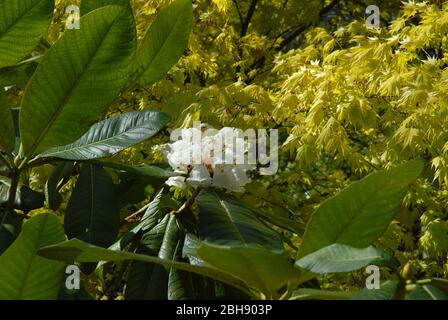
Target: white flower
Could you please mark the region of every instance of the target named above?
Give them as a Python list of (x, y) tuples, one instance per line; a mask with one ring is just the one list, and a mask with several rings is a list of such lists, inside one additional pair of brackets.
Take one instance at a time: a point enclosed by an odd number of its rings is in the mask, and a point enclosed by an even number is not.
[(176, 176), (174, 177), (170, 177), (166, 182), (167, 185), (169, 186), (173, 186), (177, 187), (181, 189), (185, 188), (185, 177), (180, 176)]
[(195, 167), (191, 170), (189, 178), (187, 180), (188, 184), (189, 184), (195, 187), (201, 186), (203, 187), (207, 187), (211, 185), (212, 181), (209, 173), (206, 167), (202, 165), (200, 166)]
[(218, 131), (213, 129), (203, 130), (205, 127), (201, 129), (194, 128), (192, 129), (183, 129), (181, 133), (176, 132), (181, 139), (169, 145), (164, 150), (169, 164), (175, 171), (189, 177), (176, 177), (176, 180), (172, 178), (168, 179), (167, 184), (172, 186), (183, 187), (185, 186), (184, 182), (194, 187), (207, 187), (212, 186), (225, 189), (229, 191), (244, 192), (244, 186), (251, 181), (246, 172), (256, 168), (255, 159), (253, 159), (253, 164), (247, 163), (247, 155), (250, 150), (253, 150), (255, 155), (255, 141), (245, 141), (242, 131), (234, 128), (227, 127)]

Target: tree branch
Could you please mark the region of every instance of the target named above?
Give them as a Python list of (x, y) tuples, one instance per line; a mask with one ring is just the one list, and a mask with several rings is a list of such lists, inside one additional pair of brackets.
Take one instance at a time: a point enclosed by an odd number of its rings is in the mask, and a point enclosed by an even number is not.
[[(311, 26), (311, 24), (306, 24), (308, 25), (302, 25), (297, 29), (290, 34), (286, 39), (284, 39), (280, 45), (279, 50), (281, 50), (292, 41), (299, 35)], [(341, 0), (333, 0), (329, 5), (323, 8), (319, 11), (319, 17), (321, 17), (331, 11), (340, 1)]]
[[(285, 39), (281, 42), (277, 50), (280, 51), (291, 42), (298, 36), (309, 28), (312, 24), (301, 24)], [(323, 8), (319, 12), (319, 17), (321, 17), (329, 12), (338, 4), (339, 4), (340, 0), (333, 0), (329, 5)], [(258, 59), (249, 67), (249, 71), (263, 67), (266, 61), (266, 56), (263, 56)], [(279, 37), (276, 37), (274, 41), (270, 47), (270, 50), (274, 49), (275, 43)], [(290, 28), (289, 28), (278, 35), (281, 36), (289, 32)], [(250, 83), (255, 79), (255, 75), (246, 82)]]
[(256, 6), (258, 2), (258, 0), (252, 0), (248, 12), (244, 21), (242, 25), (240, 36), (241, 38), (244, 37), (247, 33), (250, 22), (251, 21), (256, 8)]
[(244, 19), (243, 17), (237, 1), (238, 0), (233, 0), (233, 2), (236, 8), (239, 18), (241, 25), (245, 24), (244, 23)]

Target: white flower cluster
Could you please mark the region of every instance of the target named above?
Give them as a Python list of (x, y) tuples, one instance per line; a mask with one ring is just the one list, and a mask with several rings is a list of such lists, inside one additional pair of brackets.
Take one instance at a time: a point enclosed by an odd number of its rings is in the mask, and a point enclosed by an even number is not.
[(176, 172), (183, 175), (169, 178), (165, 184), (181, 188), (185, 187), (186, 183), (194, 187), (207, 187), (212, 186), (236, 192), (244, 192), (244, 186), (251, 181), (247, 174), (248, 171), (256, 168), (255, 152), (256, 148), (254, 141), (244, 139), (241, 130), (233, 128), (224, 128), (218, 131), (214, 129), (203, 130), (198, 128), (193, 128), (189, 129), (180, 129), (176, 133), (179, 140), (167, 146), (165, 150), (165, 154), (170, 165)]

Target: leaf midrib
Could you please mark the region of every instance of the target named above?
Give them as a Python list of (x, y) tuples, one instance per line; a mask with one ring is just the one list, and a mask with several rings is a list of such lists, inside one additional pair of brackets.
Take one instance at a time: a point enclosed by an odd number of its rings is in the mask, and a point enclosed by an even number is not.
[(13, 21), (12, 20), (12, 24), (8, 25), (2, 34), (0, 34), (0, 40), (16, 25), (19, 20), (20, 20), (44, 0), (38, 0), (38, 1), (31, 6), (31, 7), (26, 10)]
[(51, 153), (51, 148), (48, 153), (45, 153), (42, 155), (47, 156), (51, 156), (53, 157), (59, 155), (57, 154), (65, 153), (69, 153), (74, 152), (79, 149), (84, 149), (98, 144), (102, 144), (110, 140), (113, 140), (123, 135), (129, 134), (136, 130), (142, 129), (146, 129), (150, 130), (150, 128), (145, 127), (145, 123), (144, 123), (134, 127), (133, 127), (126, 131), (124, 131), (110, 137), (100, 140), (93, 141), (89, 143), (83, 144), (77, 146), (74, 144), (79, 143), (80, 143), (84, 136), (83, 136), (78, 140), (73, 143), (64, 146), (56, 147), (56, 149), (60, 149), (61, 150), (56, 150), (52, 152)]
[(45, 137), (50, 129), (58, 118), (61, 113), (69, 100), (73, 95), (87, 71), (89, 70), (96, 56), (103, 45), (104, 41), (108, 36), (112, 28), (115, 24), (117, 19), (120, 15), (118, 12), (116, 16), (108, 27), (106, 32), (100, 43), (97, 47), (95, 51), (91, 56), (91, 58), (86, 65), (84, 69), (78, 77), (71, 88), (52, 115), (47, 125), (33, 144), (31, 148), (27, 152), (26, 156), (32, 155), (36, 149)]

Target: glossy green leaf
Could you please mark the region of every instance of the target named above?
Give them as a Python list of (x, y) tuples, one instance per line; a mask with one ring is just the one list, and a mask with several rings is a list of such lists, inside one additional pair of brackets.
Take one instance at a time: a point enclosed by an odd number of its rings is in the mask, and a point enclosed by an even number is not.
[(109, 157), (123, 150), (147, 139), (158, 133), (166, 124), (169, 120), (169, 116), (161, 112), (147, 110), (149, 111), (138, 111), (121, 114), (102, 121), (95, 124), (80, 138), (76, 141), (70, 144), (49, 149), (38, 156), (41, 157), (53, 157), (71, 160), (88, 160), (100, 158)]
[(37, 250), (42, 247), (57, 243), (64, 240), (65, 238), (62, 226), (57, 217), (53, 214), (46, 213), (35, 216), (23, 225), (22, 232), (12, 245), (0, 257), (0, 299), (15, 299), (19, 300), (32, 299), (54, 299), (58, 296), (59, 288), (62, 282), (64, 266), (62, 262), (51, 261), (37, 255)]
[(273, 249), (282, 250), (283, 246), (279, 236), (271, 229), (267, 227), (257, 219), (254, 213), (238, 200), (224, 194), (219, 194), (213, 190), (203, 190), (196, 199), (199, 209), (199, 235), (201, 240), (205, 240), (212, 243), (223, 245), (231, 245), (258, 244), (268, 249)]
[[(167, 299), (169, 275), (168, 271), (159, 265), (155, 265), (151, 263), (139, 261), (133, 261), (131, 266), (126, 289), (125, 294), (126, 299)], [(176, 217), (172, 215), (166, 217), (160, 224), (160, 228), (155, 228), (147, 232), (142, 239), (143, 244), (139, 247), (138, 253), (144, 253), (150, 255), (158, 255), (159, 258), (169, 261), (173, 259), (178, 239), (178, 229), (176, 223)], [(148, 241), (150, 237), (152, 241)]]
[(396, 214), (401, 204), (407, 188), (420, 174), (424, 164), (420, 161), (411, 161), (405, 164), (392, 169), (376, 172), (357, 182), (353, 183), (334, 197), (321, 204), (308, 223), (299, 252), (298, 259), (334, 243), (346, 244), (356, 247), (367, 247), (382, 234)]
[(393, 262), (393, 258), (372, 246), (362, 249), (340, 244), (333, 244), (318, 250), (296, 261), (295, 265), (299, 267), (315, 273), (325, 274), (339, 272), (348, 272), (356, 270), (370, 264), (381, 265)]
[(223, 246), (213, 245), (205, 242), (200, 245), (197, 251), (199, 257), (213, 266), (217, 268), (233, 275), (244, 281), (249, 286), (269, 295), (274, 293), (283, 286), (289, 283), (293, 284), (297, 281), (299, 274), (298, 270), (294, 267), (288, 253), (282, 251), (278, 252), (272, 251), (256, 245), (238, 246)]
[(155, 165), (149, 165), (145, 164), (141, 165), (136, 165), (134, 166), (121, 163), (104, 160), (91, 160), (90, 163), (97, 164), (101, 166), (113, 169), (124, 172), (123, 177), (127, 179), (134, 178), (146, 177), (155, 178), (168, 178), (179, 174), (173, 172), (171, 169), (165, 169)]
[(75, 261), (82, 262), (114, 261), (127, 260), (135, 260), (157, 264), (170, 268), (171, 267), (187, 271), (215, 279), (236, 287), (246, 292), (250, 292), (245, 284), (240, 280), (231, 275), (211, 267), (196, 266), (186, 263), (160, 259), (161, 258), (146, 255), (120, 251), (116, 251), (102, 248), (91, 245), (77, 239), (73, 239), (56, 245), (49, 246), (40, 250), (39, 254), (46, 258), (71, 262)]
[(166, 207), (165, 202), (163, 196), (163, 188), (154, 198), (150, 203), (141, 220), (138, 224), (129, 231), (124, 234), (119, 240), (109, 247), (109, 249), (114, 250), (123, 250), (130, 242), (134, 240), (137, 235), (143, 231), (148, 231), (152, 230), (157, 224), (159, 220), (162, 216), (164, 212)]
[(66, 233), (69, 238), (79, 238), (89, 243), (104, 247), (107, 247), (115, 241), (118, 231), (119, 215), (115, 201), (115, 188), (112, 179), (104, 169), (98, 166), (88, 164), (84, 164), (81, 169), (81, 173), (79, 177), (67, 206), (64, 221), (64, 226)]
[(0, 0), (0, 68), (13, 65), (17, 63), (21, 60), (35, 48), (41, 37), (47, 29), (50, 23), (54, 7), (54, 0)]
[(192, 23), (192, 4), (191, 0), (175, 0), (170, 6), (158, 14), (156, 18), (147, 31), (138, 49), (136, 59), (137, 76), (141, 85), (149, 85), (163, 78), (163, 77), (179, 59), (187, 48), (189, 36), (191, 31)]
[(29, 157), (54, 147), (73, 142), (81, 136), (107, 109), (110, 104), (119, 94), (128, 79), (131, 64), (134, 56), (136, 43), (134, 21), (133, 17), (127, 10), (117, 6), (108, 6), (94, 11), (81, 18), (81, 29), (67, 30), (46, 54), (37, 68), (27, 87), (21, 103), (20, 122), (20, 128), (24, 154)]

